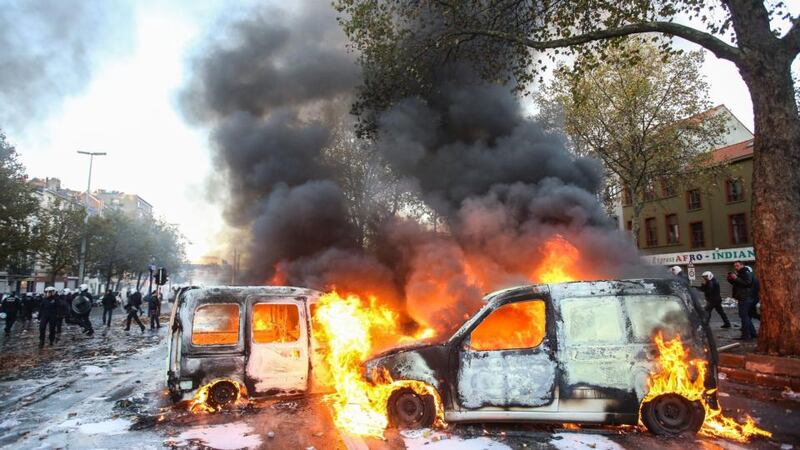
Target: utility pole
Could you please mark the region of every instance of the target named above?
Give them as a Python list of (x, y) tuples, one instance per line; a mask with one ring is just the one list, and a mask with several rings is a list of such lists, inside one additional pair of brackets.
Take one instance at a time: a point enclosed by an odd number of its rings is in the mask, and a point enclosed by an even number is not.
[(83, 284), (85, 276), (85, 264), (87, 241), (89, 210), (89, 198), (91, 190), (91, 180), (93, 161), (94, 156), (103, 156), (108, 153), (102, 152), (91, 152), (77, 151), (78, 154), (89, 155), (90, 159), (89, 172), (88, 176), (87, 189), (85, 195), (85, 207), (84, 230), (81, 242), (80, 256), (79, 273), (79, 280), (78, 285)]

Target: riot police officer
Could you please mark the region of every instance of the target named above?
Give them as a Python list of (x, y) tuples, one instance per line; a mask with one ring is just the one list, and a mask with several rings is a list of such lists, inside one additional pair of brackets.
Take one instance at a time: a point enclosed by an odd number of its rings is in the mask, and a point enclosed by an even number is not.
[(45, 290), (45, 295), (40, 306), (38, 317), (39, 321), (39, 346), (41, 349), (44, 345), (46, 331), (49, 331), (49, 343), (52, 347), (56, 337), (56, 329), (57, 319), (59, 312), (59, 300), (56, 294), (55, 288), (48, 286)]
[(83, 328), (83, 333), (91, 337), (94, 333), (90, 318), (90, 315), (93, 303), (93, 298), (91, 294), (88, 290), (88, 285), (85, 284), (80, 285), (80, 290), (73, 299), (71, 308), (77, 319), (77, 323)]
[(5, 336), (9, 336), (13, 326), (21, 309), (21, 302), (17, 296), (12, 293), (10, 293), (2, 299), (0, 309), (6, 314), (5, 323)]

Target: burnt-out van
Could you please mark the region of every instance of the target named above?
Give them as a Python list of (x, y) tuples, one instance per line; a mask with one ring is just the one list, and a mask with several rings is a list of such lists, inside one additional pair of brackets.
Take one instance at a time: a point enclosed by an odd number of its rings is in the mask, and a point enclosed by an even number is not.
[[(365, 374), (369, 380), (387, 371), (394, 380), (411, 380), (423, 382), (435, 388), (441, 398), (445, 422), (533, 422), (615, 424), (637, 424), (639, 416), (650, 430), (659, 434), (675, 434), (698, 431), (704, 419), (703, 405), (673, 394), (661, 395), (642, 405), (647, 392), (647, 379), (658, 353), (654, 341), (655, 333), (662, 332), (665, 338), (678, 335), (693, 355), (708, 361), (705, 383), (708, 404), (716, 408), (717, 353), (711, 332), (703, 322), (700, 304), (688, 285), (680, 280), (643, 279), (611, 281), (581, 282), (526, 286), (499, 291), (486, 297), (484, 306), (465, 322), (446, 334), (444, 342), (390, 350), (365, 362)], [(393, 424), (402, 428), (430, 427), (436, 416), (433, 396), (420, 395), (408, 388), (391, 395), (387, 412)]]
[(167, 384), (174, 401), (192, 398), (198, 389), (205, 386), (210, 387), (207, 397), (214, 403), (220, 406), (236, 400), (242, 392), (250, 397), (308, 392), (313, 386), (314, 370), (321, 370), (321, 350), (312, 337), (310, 316), (321, 293), (304, 288), (262, 286), (258, 287), (218, 287), (181, 289), (176, 297), (170, 322), (170, 335), (167, 368)]

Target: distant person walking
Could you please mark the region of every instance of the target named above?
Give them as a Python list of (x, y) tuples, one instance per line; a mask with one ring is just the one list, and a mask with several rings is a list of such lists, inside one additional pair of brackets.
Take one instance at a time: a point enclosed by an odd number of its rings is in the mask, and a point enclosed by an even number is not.
[(705, 323), (708, 324), (711, 318), (711, 311), (717, 311), (724, 323), (722, 328), (730, 328), (731, 325), (722, 307), (722, 301), (720, 291), (720, 286), (718, 282), (710, 271), (706, 271), (700, 276), (703, 278), (703, 282), (699, 288), (699, 290), (703, 292), (706, 300), (705, 311), (706, 314)]
[(142, 304), (142, 298), (141, 294), (137, 291), (129, 296), (127, 304), (125, 306), (127, 313), (126, 326), (125, 331), (130, 331), (131, 321), (135, 321), (140, 327), (142, 332), (145, 332), (145, 327), (140, 320), (139, 316)]
[(93, 336), (94, 332), (93, 327), (91, 323), (90, 316), (94, 300), (92, 294), (89, 292), (87, 284), (82, 284), (79, 291), (74, 298), (72, 302), (72, 311), (77, 319), (77, 323), (83, 328), (83, 333), (90, 337)]
[(680, 266), (674, 266), (669, 269), (672, 275), (682, 281), (686, 283), (689, 283), (688, 275), (684, 272)]
[(56, 329), (57, 319), (59, 312), (59, 300), (54, 287), (47, 287), (45, 290), (45, 295), (41, 303), (38, 315), (39, 323), (39, 348), (44, 347), (46, 331), (49, 331), (49, 343), (51, 347), (56, 339)]
[(10, 336), (12, 328), (22, 308), (22, 304), (19, 298), (13, 293), (9, 293), (4, 297), (0, 303), (0, 310), (6, 315), (5, 320), (5, 335), (6, 337)]
[(108, 289), (105, 294), (102, 298), (101, 301), (103, 308), (103, 324), (110, 328), (111, 324), (112, 314), (117, 305), (117, 300), (111, 289)]
[(33, 317), (33, 312), (36, 306), (36, 299), (33, 293), (28, 293), (21, 301), (22, 303), (20, 319), (22, 321), (23, 329), (27, 331), (30, 327)]
[(737, 300), (738, 311), (741, 322), (741, 337), (735, 339), (748, 341), (758, 337), (750, 316), (750, 310), (753, 302), (752, 293), (753, 288), (752, 273), (748, 271), (741, 261), (735, 261), (734, 266), (735, 272), (729, 272), (727, 279), (733, 288), (732, 297)]
[(70, 306), (72, 299), (69, 289), (63, 289), (61, 296), (54, 291), (54, 297), (56, 298), (55, 329), (56, 341), (59, 341), (63, 326), (63, 323), (71, 314)]
[(160, 328), (159, 318), (161, 310), (161, 301), (162, 301), (160, 292), (157, 290), (148, 297), (148, 315), (150, 319), (150, 329), (153, 330)]

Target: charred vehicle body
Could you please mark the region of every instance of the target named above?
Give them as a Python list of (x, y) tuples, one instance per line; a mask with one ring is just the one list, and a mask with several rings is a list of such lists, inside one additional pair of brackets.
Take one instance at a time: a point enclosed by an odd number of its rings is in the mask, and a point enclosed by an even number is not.
[[(373, 383), (388, 374), (392, 379), (421, 381), (433, 387), (440, 396), (445, 422), (537, 422), (613, 424), (636, 424), (641, 416), (647, 428), (658, 434), (674, 434), (697, 431), (703, 424), (704, 410), (699, 401), (692, 402), (673, 394), (660, 396), (641, 404), (647, 393), (647, 379), (657, 353), (652, 337), (659, 331), (665, 336), (678, 335), (694, 355), (709, 362), (705, 382), (707, 403), (716, 408), (717, 353), (711, 332), (703, 322), (699, 302), (686, 283), (678, 280), (644, 279), (636, 280), (577, 282), (519, 287), (496, 292), (486, 297), (484, 307), (446, 338), (444, 343), (393, 349), (365, 362), (365, 375)], [(435, 421), (434, 398), (403, 389), (394, 393), (388, 402), (388, 414), (393, 424), (402, 428), (428, 427)]]
[(174, 401), (191, 399), (199, 389), (206, 389), (207, 400), (214, 406), (222, 406), (234, 402), (242, 395), (253, 397), (308, 392), (313, 387), (314, 373), (312, 369), (321, 358), (321, 349), (312, 337), (310, 316), (321, 293), (312, 290), (292, 287), (236, 287), (184, 288), (177, 293), (170, 322), (170, 335), (167, 370), (167, 384)]

